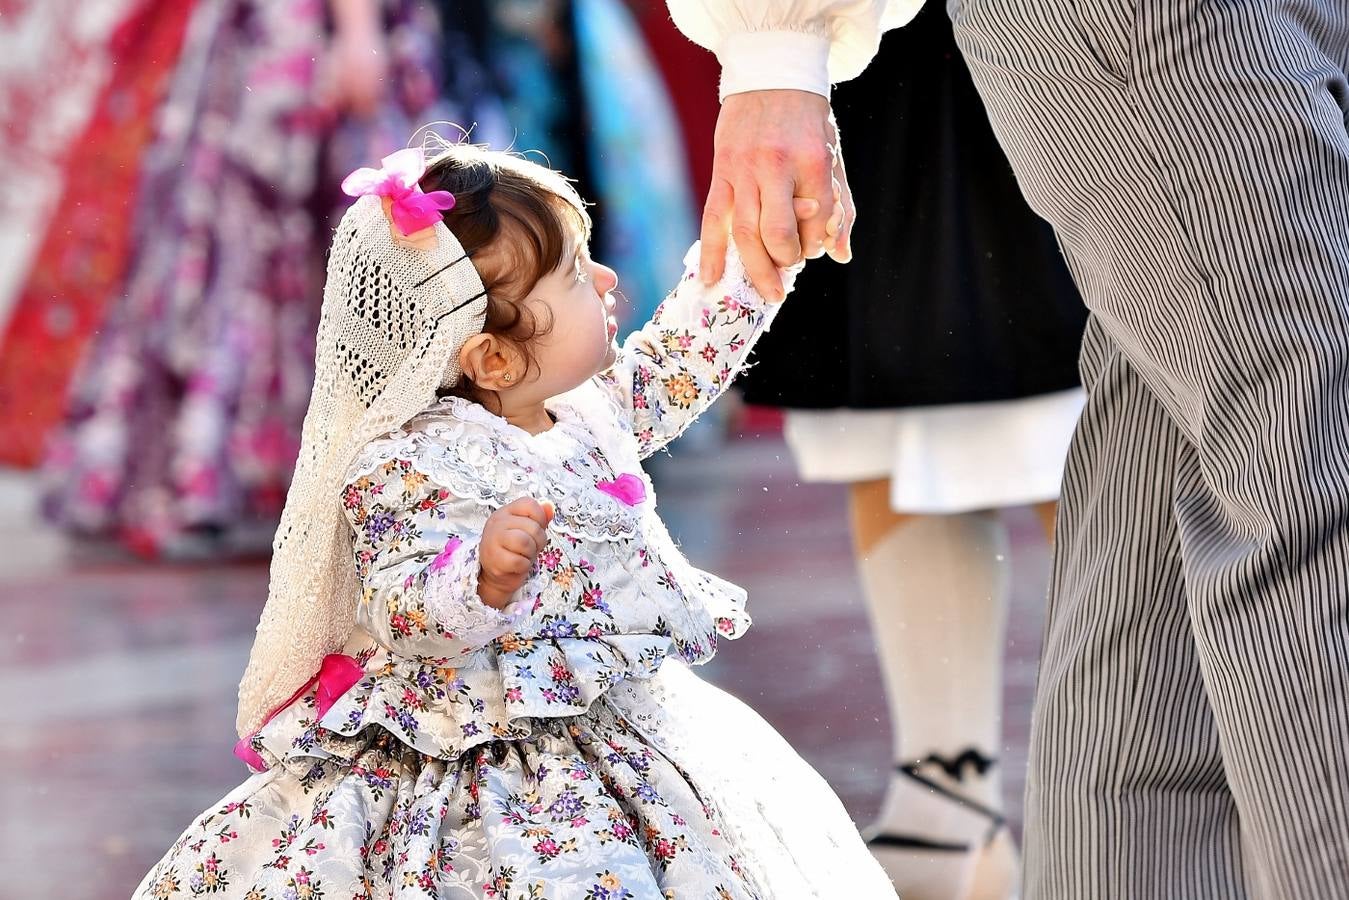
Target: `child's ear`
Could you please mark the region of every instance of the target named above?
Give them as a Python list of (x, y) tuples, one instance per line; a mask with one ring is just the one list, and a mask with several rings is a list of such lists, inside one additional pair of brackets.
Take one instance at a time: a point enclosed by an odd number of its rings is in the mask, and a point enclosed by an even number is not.
[(469, 338), (464, 344), (459, 353), (460, 368), (464, 375), (476, 384), (481, 384), (487, 370), (486, 359), (491, 349), (491, 335), (480, 333)]
[(500, 391), (518, 384), (520, 376), (515, 371), (515, 354), (496, 336), (484, 332), (468, 338), (460, 352), (460, 367), (464, 374), (477, 386), (487, 390)]

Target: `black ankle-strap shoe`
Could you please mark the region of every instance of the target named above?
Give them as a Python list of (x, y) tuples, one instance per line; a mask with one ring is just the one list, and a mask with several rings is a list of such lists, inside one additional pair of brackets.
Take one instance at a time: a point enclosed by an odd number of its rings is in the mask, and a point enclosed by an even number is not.
[(896, 765), (896, 771), (936, 795), (986, 820), (987, 827), (981, 839), (975, 842), (936, 840), (921, 836), (882, 832), (869, 838), (866, 843), (871, 846), (928, 851), (964, 853), (980, 847), (987, 847), (1007, 824), (1004, 814), (966, 797), (921, 772), (926, 767), (937, 766), (951, 779), (957, 782), (963, 781), (967, 770), (972, 769), (979, 776), (985, 775), (997, 762), (995, 758), (984, 756), (973, 748), (967, 748), (956, 757), (948, 759), (934, 753), (917, 761)]

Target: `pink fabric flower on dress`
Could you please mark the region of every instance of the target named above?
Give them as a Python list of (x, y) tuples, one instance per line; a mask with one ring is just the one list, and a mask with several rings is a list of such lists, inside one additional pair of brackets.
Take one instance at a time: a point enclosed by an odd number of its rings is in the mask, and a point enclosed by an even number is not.
[(418, 183), (426, 168), (425, 154), (421, 148), (408, 148), (383, 157), (381, 169), (361, 168), (351, 173), (342, 183), (342, 191), (353, 198), (371, 195), (389, 199), (389, 217), (402, 236), (409, 236), (433, 225), (440, 220), (441, 211), (453, 208), (455, 201), (453, 194), (447, 191), (424, 193)]
[(444, 547), (428, 566), (428, 573), (436, 573), (448, 566), (455, 553), (462, 544), (461, 538), (456, 537), (451, 537), (444, 546)]
[(613, 497), (626, 505), (634, 506), (642, 502), (646, 499), (645, 483), (636, 475), (626, 473), (611, 481), (603, 481), (597, 482), (596, 487), (602, 492)]
[[(319, 672), (297, 690), (291, 697), (269, 712), (262, 722), (264, 726), (277, 715), (317, 685), (315, 700), (317, 717), (322, 718), (341, 696), (364, 677), (363, 667), (357, 659), (343, 654), (329, 654), (323, 659)], [(267, 770), (266, 762), (252, 746), (252, 740), (258, 732), (240, 739), (234, 749), (234, 755), (257, 771)]]

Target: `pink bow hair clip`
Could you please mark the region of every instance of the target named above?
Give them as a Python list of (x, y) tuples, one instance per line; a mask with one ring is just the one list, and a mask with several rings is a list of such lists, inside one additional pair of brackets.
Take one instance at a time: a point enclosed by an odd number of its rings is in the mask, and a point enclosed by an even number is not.
[(441, 211), (453, 208), (455, 201), (453, 194), (447, 191), (423, 192), (418, 182), (426, 170), (425, 154), (421, 148), (408, 148), (383, 157), (381, 169), (359, 168), (344, 179), (341, 186), (344, 193), (353, 197), (372, 195), (380, 197), (392, 227), (395, 239), (400, 243), (425, 249), (434, 245), (434, 224), (441, 219)]

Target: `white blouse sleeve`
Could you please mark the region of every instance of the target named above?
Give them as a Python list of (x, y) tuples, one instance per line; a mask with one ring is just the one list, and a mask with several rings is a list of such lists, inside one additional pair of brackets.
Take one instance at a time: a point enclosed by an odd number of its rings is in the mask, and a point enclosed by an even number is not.
[(666, 0), (674, 23), (689, 39), (715, 53), (722, 67), (720, 96), (766, 89), (799, 89), (829, 97), (831, 84), (851, 79), (863, 71), (877, 51), (883, 31), (906, 24), (920, 9), (924, 0)]

